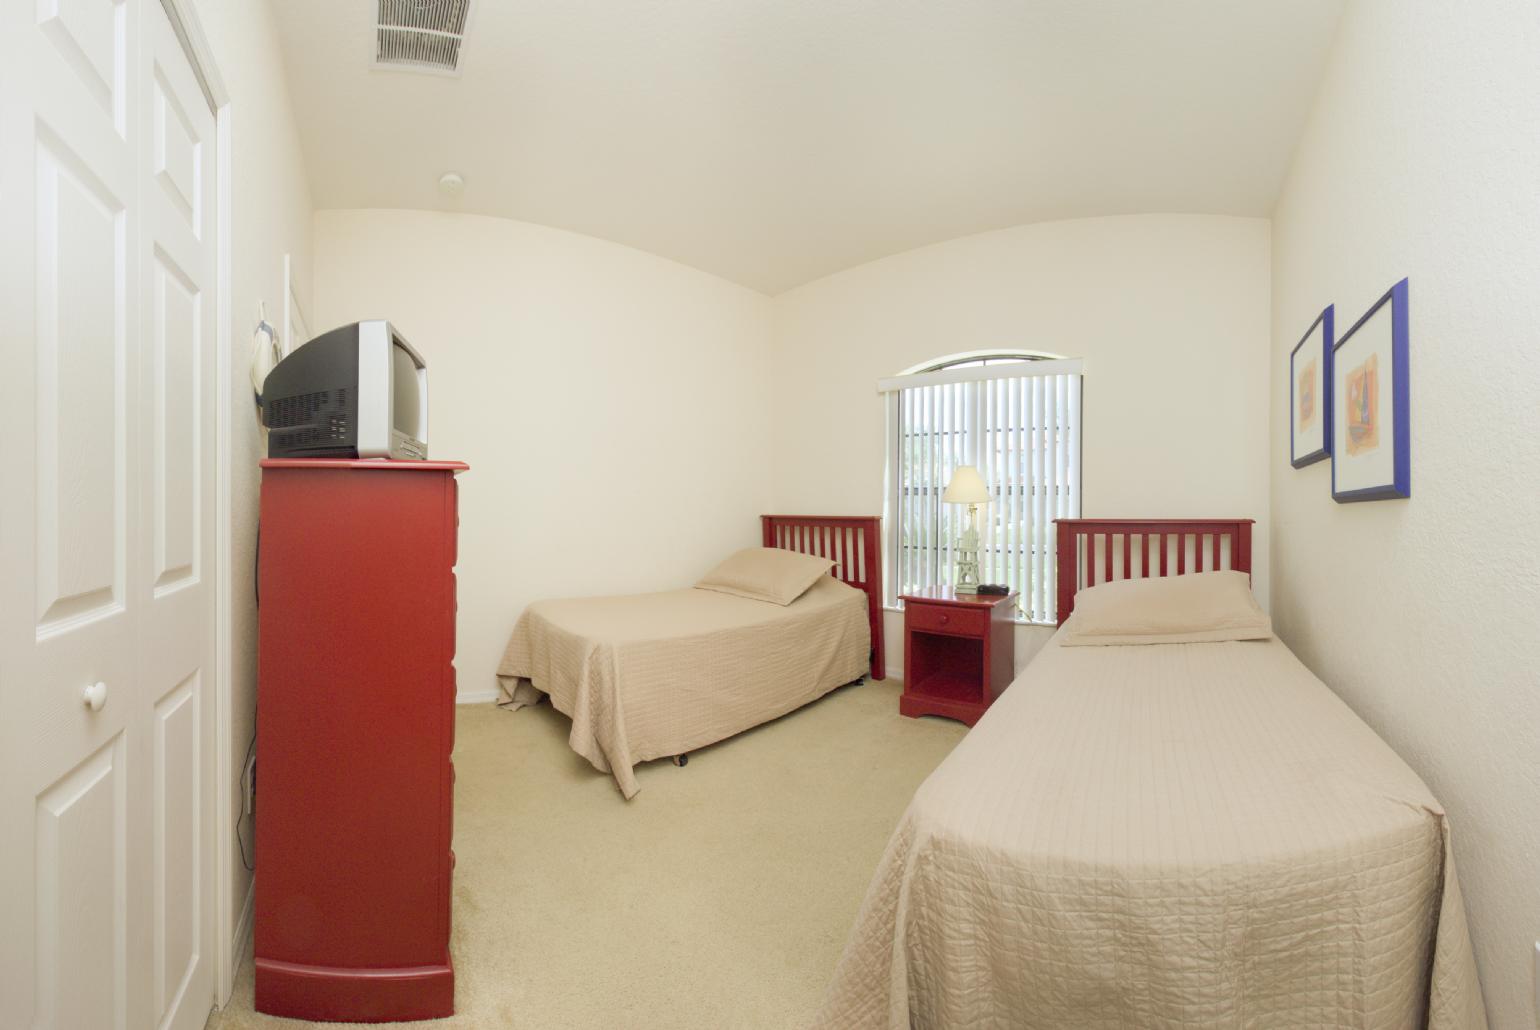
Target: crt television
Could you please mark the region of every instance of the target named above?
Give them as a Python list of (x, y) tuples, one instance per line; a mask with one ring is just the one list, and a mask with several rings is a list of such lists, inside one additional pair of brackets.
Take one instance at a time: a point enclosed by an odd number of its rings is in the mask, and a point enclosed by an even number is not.
[(263, 384), (263, 423), (269, 429), (268, 454), (269, 458), (306, 458), (339, 457), (407, 459), (427, 459), (427, 370), (423, 358), (388, 321), (371, 319), (336, 328), (300, 346), (274, 366)]

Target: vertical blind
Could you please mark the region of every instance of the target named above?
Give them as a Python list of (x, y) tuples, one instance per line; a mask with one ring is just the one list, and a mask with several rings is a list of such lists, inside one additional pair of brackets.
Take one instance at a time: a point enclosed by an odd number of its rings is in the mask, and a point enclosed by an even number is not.
[(1054, 519), (1080, 515), (1080, 448), (1081, 364), (1080, 360), (1041, 360), (945, 369), (879, 381), (879, 390), (888, 394), (889, 461), (888, 465), (889, 603), (897, 605), (899, 594), (954, 582), (957, 538), (967, 526), (967, 506), (943, 503), (941, 499), (955, 467), (974, 464), (990, 491), (991, 502), (979, 508), (979, 572), (982, 583), (1004, 583), (1019, 592), (1019, 617), (1029, 622), (1055, 622)]

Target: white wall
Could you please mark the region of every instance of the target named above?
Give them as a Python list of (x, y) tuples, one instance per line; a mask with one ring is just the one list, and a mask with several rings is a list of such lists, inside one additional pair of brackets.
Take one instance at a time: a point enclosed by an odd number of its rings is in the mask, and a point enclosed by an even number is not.
[[(302, 301), (309, 293), (311, 200), (291, 104), (277, 52), (278, 40), (267, 3), (248, 0), (196, 0), (197, 12), (230, 95), (234, 176), (232, 187), (231, 351), (233, 524), (231, 593), (233, 618), (232, 734), (229, 766), (219, 771), (221, 788), (229, 792), (234, 813), (244, 812), (239, 780), (254, 727), (256, 692), (256, 614), (253, 589), (259, 459), (263, 453), (247, 370), (250, 341), (260, 301), (266, 301), (271, 323), (281, 322), (283, 292), (282, 257), (293, 253)], [(250, 888), (251, 875), (243, 866), (238, 848), (231, 851), (230, 926), (235, 927)], [(252, 833), (251, 820), (242, 818), (241, 830), (250, 850)], [(235, 834), (235, 828), (220, 827), (220, 834)]]
[[(883, 510), (884, 410), (875, 381), (937, 356), (980, 349), (1026, 349), (1084, 358), (1083, 511), (1087, 517), (1232, 516), (1257, 518), (1254, 559), (1257, 595), (1268, 597), (1267, 409), (1269, 306), (1269, 227), (1266, 220), (1215, 216), (1147, 215), (1042, 223), (957, 239), (850, 269), (776, 297), (776, 332), (773, 502), (780, 511), (878, 515)], [(902, 665), (902, 618), (890, 612), (886, 634), (890, 670)], [(1019, 628), (1016, 663), (1023, 666), (1051, 631)]]
[[(1540, 188), (1540, 8), (1525, 0), (1452, 5), (1434, 0), (1358, 0), (1350, 6), (1275, 216), (1272, 420), (1273, 612), (1280, 636), (1422, 775), (1450, 813), (1460, 874), (1493, 1028), (1533, 1028), (1531, 965), (1540, 927), (1540, 635), (1540, 399)], [(1334, 301), (1339, 333), (1401, 276), (1410, 276), (1411, 499), (1337, 506), (1331, 499), (1328, 461), (1295, 472), (1288, 465), (1287, 354), (1321, 307)]]
[(429, 363), (431, 455), (468, 461), (472, 469), (461, 477), (457, 675), (462, 699), (491, 695), (498, 661), (516, 617), (538, 598), (652, 591), (686, 586), (735, 548), (758, 544), (759, 514), (768, 511), (770, 299), (715, 277), (630, 248), (563, 231), (489, 217), (406, 211), (351, 210), (316, 213), (316, 331), (368, 317), (389, 317), (423, 353)]

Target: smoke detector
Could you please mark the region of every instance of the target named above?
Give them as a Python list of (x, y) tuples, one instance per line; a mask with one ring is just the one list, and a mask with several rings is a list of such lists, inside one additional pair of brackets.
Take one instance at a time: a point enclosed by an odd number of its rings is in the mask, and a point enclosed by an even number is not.
[(396, 70), (428, 71), (444, 74), (458, 74), (460, 70), (461, 50), (467, 28), (472, 0), (378, 0), (375, 67)]

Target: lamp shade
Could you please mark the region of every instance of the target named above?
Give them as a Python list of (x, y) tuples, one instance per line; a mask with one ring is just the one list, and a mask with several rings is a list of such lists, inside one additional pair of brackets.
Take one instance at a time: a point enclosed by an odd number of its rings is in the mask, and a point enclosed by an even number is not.
[(944, 503), (969, 504), (981, 504), (989, 502), (991, 496), (988, 488), (975, 467), (966, 465), (956, 468), (942, 498)]

